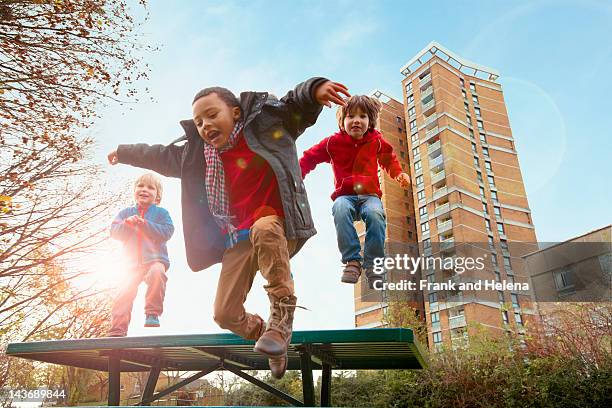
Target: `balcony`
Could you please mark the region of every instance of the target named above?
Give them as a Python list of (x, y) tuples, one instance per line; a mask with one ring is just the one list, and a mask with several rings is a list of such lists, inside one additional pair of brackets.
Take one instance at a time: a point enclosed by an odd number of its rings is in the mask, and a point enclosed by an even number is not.
[(442, 170), (444, 167), (444, 158), (442, 154), (441, 154), (434, 158), (431, 158), (429, 162), (430, 169), (435, 172), (438, 171)]
[(425, 135), (425, 139), (432, 137), (438, 133), (439, 133), (439, 129), (437, 125), (436, 127), (433, 128), (427, 131), (426, 131)]
[(448, 220), (443, 222), (439, 222), (437, 225), (438, 233), (442, 233), (452, 229), (452, 219), (450, 219)]
[(466, 322), (465, 315), (459, 315), (457, 316), (449, 317), (449, 328), (452, 329), (460, 327), (464, 327), (466, 326)]
[(432, 184), (434, 184), (444, 179), (445, 177), (445, 171), (443, 168), (441, 171), (437, 172), (432, 172), (431, 181)]
[(426, 90), (422, 92), (421, 96), (421, 100), (423, 100), (429, 96), (433, 94), (433, 85), (426, 89)]
[(419, 85), (422, 89), (424, 87), (431, 82), (432, 77), (431, 76), (431, 72), (424, 77), (420, 79)]
[(448, 194), (448, 189), (446, 185), (445, 186), (437, 189), (434, 189), (433, 194), (433, 200), (436, 200)]
[(440, 140), (437, 140), (437, 141), (433, 143), (428, 145), (428, 153), (430, 154), (436, 151), (441, 148), (441, 144)]
[(426, 118), (424, 125), (427, 128), (425, 129), (430, 129), (434, 126), (437, 125), (437, 116), (439, 116), (435, 113)]
[(436, 208), (434, 212), (434, 216), (438, 216), (447, 213), (450, 209), (450, 203), (446, 203), (437, 207)]
[(435, 101), (433, 98), (432, 100), (426, 103), (427, 104), (422, 104), (422, 111), (424, 115), (427, 115), (432, 112), (435, 108)]
[(455, 244), (454, 238), (450, 238), (445, 240), (440, 241), (440, 251), (444, 251), (449, 250), (453, 248)]

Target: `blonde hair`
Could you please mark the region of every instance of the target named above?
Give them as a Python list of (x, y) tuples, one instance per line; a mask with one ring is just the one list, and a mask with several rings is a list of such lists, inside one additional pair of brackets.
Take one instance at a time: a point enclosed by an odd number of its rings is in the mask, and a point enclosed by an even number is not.
[(362, 95), (352, 95), (346, 102), (346, 106), (339, 106), (337, 113), (338, 126), (345, 131), (343, 122), (345, 118), (350, 112), (354, 112), (356, 109), (360, 109), (365, 113), (366, 113), (369, 119), (369, 125), (368, 130), (373, 129), (376, 125), (382, 106), (381, 102), (375, 98)]
[(152, 173), (145, 173), (136, 179), (134, 186), (134, 190), (138, 184), (142, 182), (142, 183), (146, 183), (151, 184), (156, 188), (157, 194), (155, 204), (160, 204), (162, 197), (163, 187), (160, 178), (156, 175)]

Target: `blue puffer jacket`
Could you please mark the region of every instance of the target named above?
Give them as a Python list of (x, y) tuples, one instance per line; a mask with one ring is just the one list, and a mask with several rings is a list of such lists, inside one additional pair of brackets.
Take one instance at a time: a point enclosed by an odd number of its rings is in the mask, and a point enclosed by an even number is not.
[[(111, 237), (118, 240), (122, 241), (132, 267), (141, 266), (156, 261), (162, 262), (168, 270), (169, 266), (169, 260), (166, 243), (171, 237), (174, 231), (174, 227), (168, 211), (155, 205), (151, 205), (144, 214), (140, 213), (137, 206), (128, 207), (120, 211), (113, 221), (111, 227)], [(125, 220), (134, 215), (139, 215), (145, 219), (146, 223), (142, 226), (135, 227), (125, 223)]]

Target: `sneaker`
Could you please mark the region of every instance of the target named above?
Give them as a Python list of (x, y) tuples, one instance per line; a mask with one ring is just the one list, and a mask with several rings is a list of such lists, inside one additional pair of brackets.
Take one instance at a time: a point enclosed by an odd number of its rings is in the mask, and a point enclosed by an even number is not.
[(144, 327), (160, 327), (160, 324), (159, 319), (157, 315), (147, 315), (145, 321)]
[(341, 282), (345, 283), (356, 284), (359, 280), (361, 273), (362, 268), (361, 267), (361, 263), (357, 260), (351, 260), (344, 266), (343, 273), (341, 278)]

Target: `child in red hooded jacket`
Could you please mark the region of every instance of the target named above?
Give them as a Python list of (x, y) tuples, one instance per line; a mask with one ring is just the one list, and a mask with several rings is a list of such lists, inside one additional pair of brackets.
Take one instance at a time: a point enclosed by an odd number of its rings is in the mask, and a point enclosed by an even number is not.
[[(401, 168), (392, 147), (375, 127), (382, 105), (377, 99), (362, 95), (354, 95), (348, 99), (346, 106), (340, 106), (337, 115), (340, 130), (304, 152), (300, 164), (303, 178), (321, 162), (331, 163), (334, 174), (335, 190), (331, 196), (334, 201), (332, 212), (336, 229), (338, 245), (344, 265), (341, 281), (347, 283), (356, 283), (364, 269), (370, 287), (374, 288), (374, 282), (382, 278), (373, 272), (374, 259), (384, 257), (384, 246), (386, 226), (385, 215), (380, 197), (382, 196), (378, 175), (379, 165), (404, 188), (409, 186), (410, 178)], [(360, 253), (362, 248), (353, 222), (362, 219), (366, 225), (366, 232), (363, 259)]]

